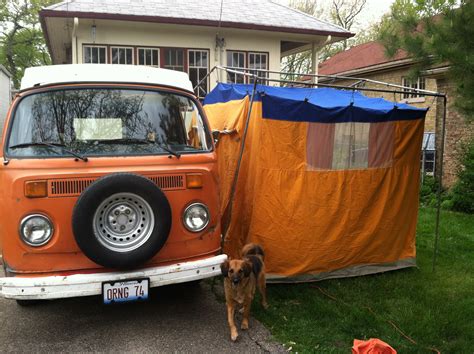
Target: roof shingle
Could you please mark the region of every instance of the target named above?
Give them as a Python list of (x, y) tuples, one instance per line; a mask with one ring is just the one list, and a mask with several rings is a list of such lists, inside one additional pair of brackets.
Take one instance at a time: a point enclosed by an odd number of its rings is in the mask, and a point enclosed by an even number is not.
[(319, 74), (326, 75), (341, 74), (353, 70), (365, 68), (376, 65), (408, 58), (408, 54), (402, 50), (398, 51), (393, 58), (387, 58), (382, 43), (375, 41), (355, 46), (345, 51), (337, 53), (337, 54), (320, 64), (319, 69)]

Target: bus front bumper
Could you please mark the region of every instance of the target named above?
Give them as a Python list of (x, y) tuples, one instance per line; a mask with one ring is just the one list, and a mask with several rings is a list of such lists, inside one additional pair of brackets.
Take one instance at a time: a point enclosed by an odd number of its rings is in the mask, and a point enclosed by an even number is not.
[(113, 282), (134, 279), (139, 279), (148, 278), (150, 282), (150, 287), (157, 287), (165, 285), (188, 282), (216, 276), (221, 273), (220, 266), (228, 257), (225, 255), (219, 255), (195, 261), (185, 262), (164, 266), (147, 268), (129, 271), (96, 273), (90, 274), (79, 274), (64, 276), (26, 277), (10, 277), (0, 278), (0, 297), (19, 300), (35, 300), (52, 299), (76, 297), (98, 295), (102, 293), (102, 284), (105, 282)]

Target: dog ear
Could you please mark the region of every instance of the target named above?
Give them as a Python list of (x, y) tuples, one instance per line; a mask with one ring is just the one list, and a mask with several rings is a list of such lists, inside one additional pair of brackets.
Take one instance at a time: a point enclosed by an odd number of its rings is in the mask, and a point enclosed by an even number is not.
[(245, 278), (246, 277), (250, 276), (251, 271), (252, 273), (252, 267), (253, 269), (252, 263), (250, 261), (247, 260), (243, 263), (242, 267), (244, 274)]
[(225, 277), (229, 276), (228, 275), (229, 266), (229, 262), (227, 259), (225, 262), (220, 265), (222, 275)]

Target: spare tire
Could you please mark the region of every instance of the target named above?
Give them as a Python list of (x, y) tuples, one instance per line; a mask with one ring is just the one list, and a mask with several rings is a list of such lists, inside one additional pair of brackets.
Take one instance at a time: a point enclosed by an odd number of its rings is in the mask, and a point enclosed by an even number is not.
[(171, 226), (171, 209), (165, 194), (150, 180), (142, 176), (128, 173), (118, 173), (101, 177), (84, 190), (77, 201), (73, 211), (72, 220), (73, 233), (78, 245), (85, 255), (96, 263), (105, 267), (124, 269), (138, 266), (144, 263), (154, 256), (164, 245), (168, 237)]

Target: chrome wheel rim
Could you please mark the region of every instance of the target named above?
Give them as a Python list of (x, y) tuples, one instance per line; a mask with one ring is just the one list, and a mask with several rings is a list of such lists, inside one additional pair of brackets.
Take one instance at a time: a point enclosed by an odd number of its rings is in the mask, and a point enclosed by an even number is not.
[(136, 249), (143, 245), (150, 237), (153, 231), (155, 222), (153, 212), (148, 202), (136, 194), (130, 193), (117, 193), (105, 199), (98, 207), (94, 215), (93, 222), (93, 227), (95, 236), (102, 245), (108, 249), (117, 252), (128, 252)]

